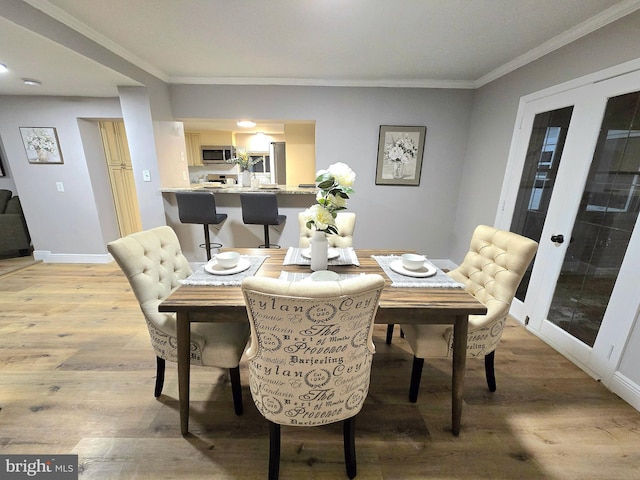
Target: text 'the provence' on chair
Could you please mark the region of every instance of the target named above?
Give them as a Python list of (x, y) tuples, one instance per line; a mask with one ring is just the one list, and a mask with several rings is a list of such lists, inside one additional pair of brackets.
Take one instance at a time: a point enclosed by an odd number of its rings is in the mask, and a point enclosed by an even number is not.
[(251, 277), (244, 280), (242, 286), (251, 328), (251, 342), (246, 354), (249, 362), (250, 390), (257, 409), (270, 423), (269, 480), (278, 479), (280, 460), (280, 425), (303, 427), (322, 425), (343, 421), (343, 438), (346, 469), (350, 479), (356, 476), (355, 434), (355, 416), (361, 409), (368, 392), (372, 359), (375, 349), (372, 339), (373, 324), (384, 279), (379, 275), (365, 275), (341, 281), (319, 282), (308, 281), (294, 282), (262, 277)]

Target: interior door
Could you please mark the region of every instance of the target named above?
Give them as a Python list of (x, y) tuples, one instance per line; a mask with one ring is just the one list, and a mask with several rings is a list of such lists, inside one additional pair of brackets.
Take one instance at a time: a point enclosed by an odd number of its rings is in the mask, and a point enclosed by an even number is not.
[(522, 284), (512, 312), (534, 332), (593, 376), (607, 382), (611, 379), (637, 311), (637, 301), (627, 293), (633, 288), (633, 265), (637, 264), (639, 241), (634, 231), (640, 207), (640, 75), (636, 73), (589, 85), (526, 105), (523, 109), (522, 126), (512, 158), (520, 157), (520, 180), (504, 198), (509, 207), (498, 221), (503, 226), (510, 219), (510, 229), (539, 240), (539, 249), (532, 268)]

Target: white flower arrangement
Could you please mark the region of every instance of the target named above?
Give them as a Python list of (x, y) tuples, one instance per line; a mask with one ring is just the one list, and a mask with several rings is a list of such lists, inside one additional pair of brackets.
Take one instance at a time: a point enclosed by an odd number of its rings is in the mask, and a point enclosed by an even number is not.
[(397, 139), (391, 144), (386, 147), (385, 152), (385, 160), (388, 162), (401, 162), (402, 164), (406, 164), (415, 159), (418, 149), (413, 140), (409, 135), (405, 134), (405, 135)]
[(338, 233), (335, 223), (335, 218), (338, 211), (346, 209), (347, 200), (349, 199), (349, 194), (354, 193), (353, 186), (356, 175), (350, 167), (343, 163), (339, 162), (329, 166), (327, 170), (321, 170), (316, 173), (316, 183), (319, 189), (316, 199), (318, 203), (307, 209), (303, 213), (307, 228), (313, 228), (317, 231), (323, 231), (327, 233)]
[(28, 149), (36, 151), (44, 151), (52, 153), (56, 151), (56, 144), (54, 140), (51, 135), (41, 129), (36, 128), (30, 131), (26, 138)]
[(262, 158), (252, 159), (247, 150), (240, 148), (236, 149), (236, 156), (232, 158), (225, 160), (226, 163), (231, 163), (239, 165), (241, 171), (248, 170), (254, 165), (262, 161)]

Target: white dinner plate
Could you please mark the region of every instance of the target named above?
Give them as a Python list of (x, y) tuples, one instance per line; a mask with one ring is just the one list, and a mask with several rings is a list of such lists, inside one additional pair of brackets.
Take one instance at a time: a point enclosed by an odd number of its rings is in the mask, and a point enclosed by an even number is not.
[(214, 258), (206, 264), (205, 263), (204, 270), (207, 272), (216, 275), (230, 275), (242, 272), (248, 269), (251, 265), (250, 261), (245, 258), (241, 258), (236, 266), (230, 269), (226, 269), (219, 264), (215, 258)]
[(402, 275), (421, 278), (424, 277), (429, 277), (434, 275), (438, 272), (435, 266), (429, 265), (424, 265), (420, 269), (414, 270), (409, 270), (404, 267), (401, 260), (399, 259), (391, 262), (389, 266), (393, 271)]
[[(339, 257), (340, 253), (338, 249), (336, 248), (328, 248), (328, 260), (334, 259)], [(310, 248), (306, 248), (301, 251), (301, 255), (305, 258), (310, 259), (311, 257), (311, 252)]]

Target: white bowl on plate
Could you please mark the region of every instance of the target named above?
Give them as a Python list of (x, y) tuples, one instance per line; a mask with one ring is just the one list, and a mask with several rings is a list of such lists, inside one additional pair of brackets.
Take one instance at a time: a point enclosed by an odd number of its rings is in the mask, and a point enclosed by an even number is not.
[(423, 267), (426, 260), (426, 256), (422, 255), (410, 253), (406, 253), (401, 256), (402, 266), (408, 270), (415, 271)]
[(240, 259), (240, 255), (238, 252), (231, 251), (219, 253), (214, 257), (219, 265), (226, 269), (230, 269), (236, 267)]
[(310, 276), (311, 281), (336, 281), (339, 279), (339, 275), (335, 272), (327, 270), (321, 270), (313, 272)]

